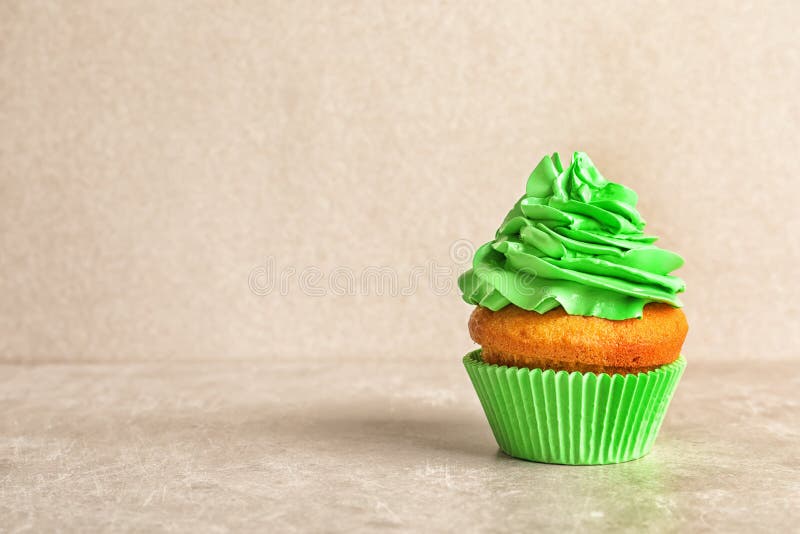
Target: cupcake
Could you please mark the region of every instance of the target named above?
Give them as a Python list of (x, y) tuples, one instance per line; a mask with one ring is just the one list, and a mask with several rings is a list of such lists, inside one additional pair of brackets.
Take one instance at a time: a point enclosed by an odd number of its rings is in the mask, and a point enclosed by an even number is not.
[(576, 152), (570, 165), (564, 167), (557, 153), (544, 157), (528, 178), (525, 192), (501, 223), (494, 239), (475, 250), (472, 268), (458, 279), (464, 301), (476, 306), (469, 320), (470, 337), (482, 348), (466, 355), (463, 361), (500, 448), (510, 456), (540, 462), (581, 465), (617, 463), (640, 458), (651, 451), (668, 406), (686, 363), (680, 352), (688, 327), (677, 294), (685, 290), (685, 282), (670, 273), (683, 264), (681, 256), (653, 245), (658, 238), (644, 234), (645, 222), (636, 208), (637, 196), (631, 189), (604, 178), (585, 153)]

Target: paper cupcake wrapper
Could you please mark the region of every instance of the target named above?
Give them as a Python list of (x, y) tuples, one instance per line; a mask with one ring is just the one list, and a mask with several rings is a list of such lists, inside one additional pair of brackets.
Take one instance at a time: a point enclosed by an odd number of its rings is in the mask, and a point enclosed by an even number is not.
[(684, 358), (646, 373), (620, 375), (598, 374), (509, 367), (483, 363), (480, 349), (465, 355), (463, 362), (477, 393), (499, 447), (506, 453), (515, 457), (538, 462), (577, 465), (589, 465), (618, 463), (637, 459), (649, 453), (656, 438), (670, 401), (686, 365)]

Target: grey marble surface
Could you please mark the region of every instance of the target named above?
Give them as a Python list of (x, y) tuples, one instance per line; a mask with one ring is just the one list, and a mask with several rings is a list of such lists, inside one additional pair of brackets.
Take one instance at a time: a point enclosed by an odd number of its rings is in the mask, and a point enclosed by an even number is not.
[(587, 467), (543, 465), (511, 459), (498, 451), (458, 355), (451, 359), (336, 362), (275, 360), (267, 363), (203, 363), (181, 364), (0, 366), (0, 531), (194, 531), (226, 532), (270, 528), (272, 532), (357, 531), (593, 531), (796, 531), (800, 522), (800, 381), (792, 361), (760, 367), (749, 364), (710, 365), (691, 358), (653, 452), (643, 459), (622, 465)]

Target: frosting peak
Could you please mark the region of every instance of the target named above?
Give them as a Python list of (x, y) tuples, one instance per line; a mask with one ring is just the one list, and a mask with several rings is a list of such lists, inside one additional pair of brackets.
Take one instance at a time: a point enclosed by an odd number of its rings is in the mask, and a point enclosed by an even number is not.
[(633, 190), (604, 178), (585, 153), (575, 152), (570, 166), (564, 168), (558, 153), (543, 158), (528, 178), (526, 192), (512, 208), (497, 231), (495, 239), (481, 246), (474, 255), (473, 268), (460, 276), (458, 282), (465, 301), (496, 310), (510, 304), (543, 313), (561, 305), (569, 314), (594, 316), (617, 320), (640, 317), (647, 302), (665, 302), (677, 307), (682, 305), (676, 295), (685, 289), (684, 281), (668, 274), (683, 264), (683, 259), (676, 254), (653, 245), (657, 238), (643, 234), (645, 222), (636, 209), (638, 197)]

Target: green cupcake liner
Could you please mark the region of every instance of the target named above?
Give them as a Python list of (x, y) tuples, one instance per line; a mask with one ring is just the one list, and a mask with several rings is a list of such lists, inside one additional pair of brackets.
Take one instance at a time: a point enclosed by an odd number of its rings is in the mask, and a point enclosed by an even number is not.
[(507, 454), (519, 458), (538, 462), (577, 465), (592, 465), (618, 463), (637, 459), (649, 453), (657, 436), (670, 401), (687, 363), (682, 356), (674, 362), (646, 373), (620, 375), (598, 374), (509, 367), (483, 363), (480, 349), (465, 355), (463, 362), (477, 393), (499, 447)]

